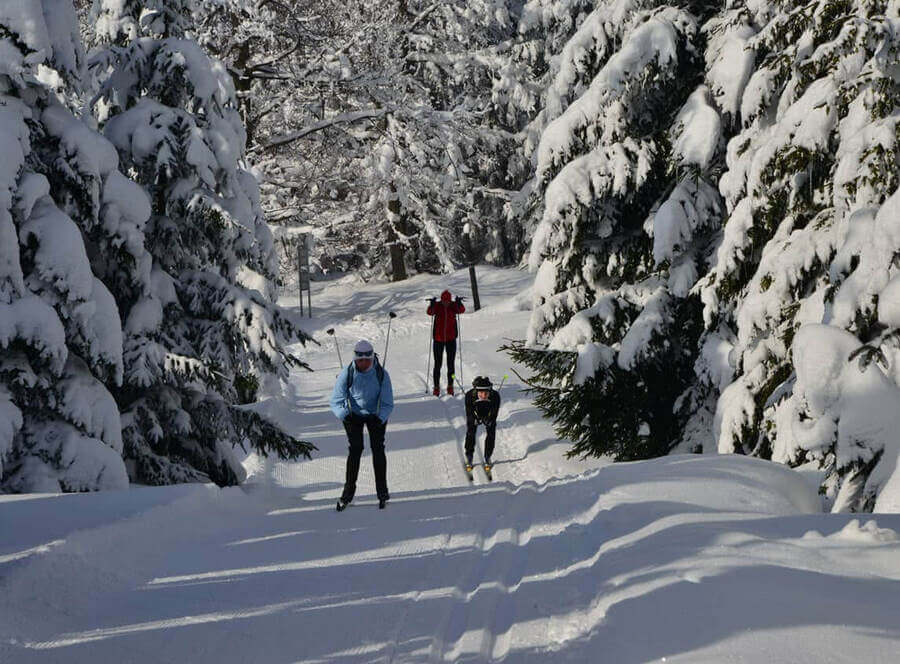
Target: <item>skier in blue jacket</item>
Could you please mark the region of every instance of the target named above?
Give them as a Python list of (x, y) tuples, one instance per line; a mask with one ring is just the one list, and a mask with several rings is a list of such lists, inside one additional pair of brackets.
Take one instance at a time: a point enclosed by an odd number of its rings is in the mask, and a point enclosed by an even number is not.
[(391, 381), (388, 372), (380, 364), (371, 344), (365, 340), (361, 340), (354, 346), (354, 361), (343, 369), (335, 384), (330, 403), (333, 413), (344, 425), (349, 440), (349, 451), (347, 460), (345, 485), (341, 496), (337, 503), (337, 510), (342, 511), (354, 498), (363, 446), (363, 427), (368, 428), (379, 508), (384, 508), (389, 496), (386, 477), (386, 459), (384, 442), (387, 422), (394, 405)]

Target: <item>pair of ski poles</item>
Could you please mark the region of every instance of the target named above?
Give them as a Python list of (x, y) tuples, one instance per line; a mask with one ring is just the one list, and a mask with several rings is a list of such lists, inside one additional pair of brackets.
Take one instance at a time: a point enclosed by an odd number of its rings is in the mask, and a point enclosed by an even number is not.
[[(389, 311), (389, 320), (383, 357), (381, 361), (381, 366), (385, 367), (388, 353), (391, 327), (392, 320), (396, 317), (396, 313), (392, 311)], [(333, 327), (326, 330), (326, 334), (332, 337), (339, 360), (339, 368), (343, 370), (343, 366), (339, 345), (335, 336), (335, 331)]]
[[(454, 372), (450, 378), (455, 379), (461, 390), (465, 391), (463, 380), (463, 362), (462, 347), (461, 318), (459, 314), (454, 314), (456, 318), (457, 328), (457, 334), (459, 353), (460, 375), (458, 379)], [(434, 336), (435, 315), (431, 315), (431, 328), (426, 353), (427, 360), (426, 365), (425, 380), (425, 394), (429, 393), (427, 379), (430, 373), (431, 359), (433, 346)], [(430, 303), (435, 300), (426, 300)]]

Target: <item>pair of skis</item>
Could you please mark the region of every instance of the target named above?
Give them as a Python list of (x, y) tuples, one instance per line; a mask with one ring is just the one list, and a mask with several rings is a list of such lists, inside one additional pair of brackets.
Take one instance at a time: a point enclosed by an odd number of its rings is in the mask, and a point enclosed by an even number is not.
[[(474, 481), (474, 477), (473, 473), (474, 465), (466, 463), (464, 466), (464, 470), (466, 474), (469, 481), (472, 482)], [(485, 463), (481, 465), (488, 481), (492, 481), (492, 464)]]

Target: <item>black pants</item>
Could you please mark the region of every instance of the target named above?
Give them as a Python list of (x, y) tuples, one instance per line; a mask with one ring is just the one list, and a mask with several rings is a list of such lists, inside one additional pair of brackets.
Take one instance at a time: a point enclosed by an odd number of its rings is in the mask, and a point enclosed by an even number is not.
[[(467, 422), (467, 428), (465, 442), (465, 452), (467, 459), (471, 458), (474, 452), (476, 431), (478, 424), (470, 418)], [(486, 435), (484, 446), (484, 459), (491, 459), (494, 450), (496, 430), (496, 422), (485, 425)]]
[(447, 384), (452, 386), (455, 369), (456, 340), (444, 342), (434, 340), (433, 345), (434, 366), (433, 375), (434, 387), (440, 387), (440, 376), (444, 351), (446, 351), (447, 359)]
[(372, 452), (373, 464), (377, 495), (379, 499), (389, 499), (386, 477), (386, 460), (384, 440), (385, 440), (386, 424), (382, 423), (375, 416), (365, 420), (362, 416), (352, 414), (344, 423), (349, 443), (349, 451), (347, 460), (345, 485), (343, 490), (342, 499), (348, 503), (354, 497), (363, 447), (363, 426), (368, 428), (370, 445)]

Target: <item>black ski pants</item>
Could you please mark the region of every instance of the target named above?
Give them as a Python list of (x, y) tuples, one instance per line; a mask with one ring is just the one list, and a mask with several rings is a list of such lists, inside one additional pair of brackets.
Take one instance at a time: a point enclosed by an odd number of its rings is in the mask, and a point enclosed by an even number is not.
[(367, 427), (369, 434), (369, 440), (372, 454), (377, 496), (381, 499), (389, 499), (386, 477), (385, 435), (386, 431), (386, 423), (382, 423), (375, 415), (366, 417), (356, 414), (350, 414), (344, 421), (344, 426), (348, 437), (349, 447), (346, 470), (346, 478), (342, 498), (346, 502), (352, 500), (355, 494), (357, 481), (363, 449), (363, 428)]
[(447, 360), (447, 384), (452, 386), (455, 370), (456, 340), (444, 342), (434, 340), (433, 343), (434, 368), (433, 373), (433, 383), (435, 387), (440, 387), (440, 376), (444, 351), (446, 352)]
[[(467, 459), (471, 458), (474, 452), (476, 431), (478, 423), (474, 418), (467, 418), (467, 428), (465, 442), (465, 453)], [(484, 457), (486, 460), (491, 458), (495, 447), (496, 422), (485, 424), (486, 436), (484, 446)]]

